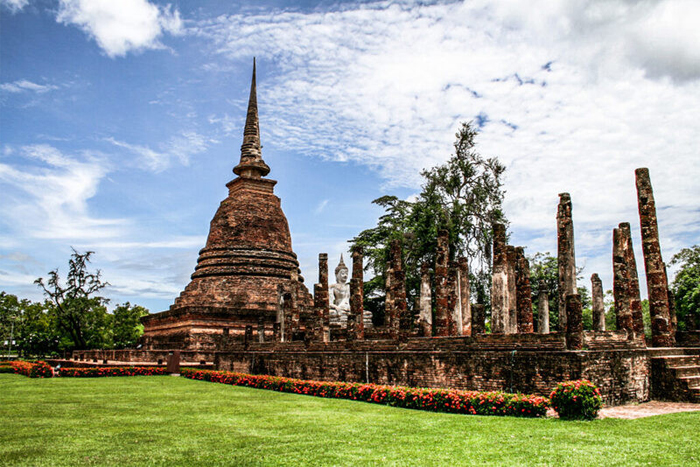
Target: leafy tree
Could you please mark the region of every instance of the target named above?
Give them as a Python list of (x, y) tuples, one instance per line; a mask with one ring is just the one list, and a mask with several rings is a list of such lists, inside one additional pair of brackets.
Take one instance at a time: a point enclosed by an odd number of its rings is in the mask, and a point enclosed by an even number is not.
[(49, 272), (49, 279), (45, 282), (43, 278), (39, 278), (34, 282), (42, 289), (53, 305), (52, 313), (56, 320), (57, 327), (69, 338), (63, 342), (66, 347), (83, 349), (98, 348), (109, 346), (109, 332), (110, 318), (107, 313), (106, 304), (109, 300), (95, 294), (110, 284), (101, 280), (101, 272), (90, 273), (87, 268), (91, 256), (95, 252), (89, 251), (81, 254), (74, 249), (71, 257), (65, 286), (61, 285), (58, 269)]
[(0, 294), (0, 335), (2, 340), (2, 344), (6, 344), (4, 351), (9, 352), (10, 347), (16, 348), (12, 341), (16, 341), (21, 323), (22, 307), (19, 299), (14, 295), (8, 294), (3, 291)]
[(671, 287), (674, 296), (679, 330), (700, 330), (700, 245), (695, 245), (691, 247), (683, 249), (673, 257), (670, 263), (672, 265), (680, 265), (680, 268), (675, 277)]
[(501, 176), (506, 168), (494, 158), (484, 159), (474, 150), (476, 133), (470, 123), (463, 123), (456, 135), (455, 152), (446, 163), (421, 172), (425, 182), (417, 199), (413, 201), (401, 200), (394, 196), (384, 196), (372, 202), (385, 209), (385, 214), (380, 217), (376, 227), (365, 230), (351, 240), (352, 245), (363, 247), (368, 269), (373, 272), (374, 277), (365, 283), (365, 307), (382, 321), (386, 267), (389, 257), (389, 244), (396, 238), (402, 241), (408, 303), (411, 309), (420, 289), (420, 266), (424, 262), (434, 265), (438, 230), (445, 227), (449, 233), (450, 260), (464, 255), (469, 261), (473, 295), (479, 303), (489, 304), (492, 225), (496, 222), (507, 223), (502, 210), (503, 193)]
[(140, 318), (149, 314), (149, 311), (145, 308), (137, 305), (133, 306), (127, 301), (124, 305), (119, 305), (114, 309), (113, 314), (112, 339), (115, 348), (124, 348), (133, 347), (139, 338), (143, 333), (143, 326), (140, 321)]

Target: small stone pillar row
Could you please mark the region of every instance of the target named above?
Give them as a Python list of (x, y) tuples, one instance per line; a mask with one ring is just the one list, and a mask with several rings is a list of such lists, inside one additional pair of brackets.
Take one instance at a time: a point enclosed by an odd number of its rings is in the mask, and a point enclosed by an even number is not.
[(630, 311), (632, 318), (634, 332), (636, 337), (643, 338), (645, 333), (638, 275), (635, 256), (633, 248), (630, 225), (629, 223), (620, 223), (619, 226), (623, 240), (624, 251), (628, 283), (628, 293), (630, 304)]
[(485, 334), (485, 306), (482, 304), (474, 304), (472, 307), (472, 338), (479, 334)]
[(627, 266), (625, 248), (625, 237), (623, 232), (618, 227), (613, 230), (613, 291), (617, 331), (626, 330), (630, 338), (634, 338), (634, 327), (630, 308), (629, 287), (629, 274), (627, 270)]
[(567, 317), (566, 344), (568, 350), (579, 350), (583, 349), (583, 330), (582, 307), (582, 302), (579, 294), (569, 294), (566, 298), (566, 313)]
[(606, 331), (604, 300), (604, 296), (602, 282), (597, 273), (594, 273), (591, 277), (592, 303), (592, 321), (594, 331)]
[(447, 287), (448, 275), (449, 247), (449, 242), (448, 231), (445, 229), (440, 229), (438, 233), (437, 242), (435, 272), (435, 292), (436, 296), (435, 325), (435, 336), (445, 336), (449, 335), (448, 298), (448, 291)]
[(508, 293), (507, 261), (506, 240), (506, 230), (504, 224), (493, 224), (493, 259), (492, 276), (491, 299), (491, 332), (495, 334), (502, 334), (506, 332), (506, 325), (507, 321), (509, 300)]
[(462, 335), (471, 336), (472, 332), (472, 315), (470, 299), (470, 289), (469, 270), (467, 258), (461, 257), (458, 261), (458, 282), (459, 300), (461, 311), (462, 327), (461, 332), (457, 331)]
[(419, 303), (419, 314), (418, 325), (421, 337), (432, 337), (432, 295), (430, 277), (429, 264), (425, 261), (421, 266), (421, 283)]
[(566, 295), (577, 293), (576, 284), (576, 272), (573, 223), (572, 216), (572, 205), (571, 198), (569, 193), (559, 193), (560, 200), (557, 213), (558, 253), (558, 289), (559, 295), (558, 305), (559, 315), (559, 332), (567, 330)]
[(364, 339), (364, 333), (365, 325), (364, 320), (363, 297), (363, 251), (361, 247), (355, 247), (352, 252), (352, 274), (350, 282), (350, 312), (348, 322), (348, 338), (352, 340), (359, 339)]
[(642, 241), (642, 247), (645, 265), (652, 331), (652, 347), (669, 347), (675, 345), (675, 337), (672, 328), (667, 276), (661, 254), (655, 203), (648, 168), (639, 168), (635, 170)]
[(328, 278), (328, 256), (326, 252), (319, 254), (319, 283), (315, 284), (314, 289), (314, 305), (316, 312), (317, 323), (315, 333), (316, 340), (327, 342), (329, 341), (330, 325), (330, 310)]
[(546, 282), (543, 280), (539, 282), (538, 305), (538, 334), (547, 334), (550, 332), (549, 317), (549, 297)]
[(523, 247), (518, 247), (515, 249), (516, 257), (516, 277), (517, 299), (517, 319), (518, 333), (530, 333), (534, 332), (533, 314), (532, 305), (532, 292), (530, 282), (530, 277), (529, 262), (525, 256)]

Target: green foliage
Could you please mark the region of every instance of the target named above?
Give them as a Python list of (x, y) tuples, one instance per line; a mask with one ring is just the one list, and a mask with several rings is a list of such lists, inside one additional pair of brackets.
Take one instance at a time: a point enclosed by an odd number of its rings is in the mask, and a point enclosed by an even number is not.
[(34, 281), (44, 292), (54, 305), (53, 312), (57, 325), (69, 338), (68, 347), (82, 349), (98, 348), (108, 346), (109, 328), (106, 305), (109, 300), (95, 294), (110, 284), (101, 280), (101, 274), (99, 270), (94, 273), (89, 272), (87, 268), (91, 255), (95, 252), (89, 251), (81, 254), (74, 250), (69, 261), (69, 268), (65, 286), (61, 285), (58, 269), (49, 272), (49, 277), (46, 283), (42, 277)]
[(112, 339), (114, 347), (120, 349), (134, 346), (143, 333), (143, 326), (140, 321), (140, 318), (149, 314), (149, 311), (143, 307), (137, 305), (133, 306), (127, 301), (125, 304), (117, 306), (113, 311)]
[(464, 255), (469, 260), (472, 295), (477, 302), (489, 305), (491, 249), (492, 241), (492, 224), (496, 222), (507, 223), (502, 210), (503, 193), (501, 176), (506, 168), (494, 158), (485, 159), (474, 150), (476, 133), (470, 123), (464, 123), (456, 135), (455, 153), (445, 164), (434, 167), (421, 173), (425, 181), (421, 192), (415, 201), (401, 200), (394, 196), (384, 196), (372, 201), (384, 209), (385, 213), (379, 219), (376, 227), (363, 231), (351, 241), (353, 247), (362, 246), (367, 263), (366, 269), (373, 273), (374, 277), (365, 283), (365, 308), (373, 312), (380, 323), (383, 311), (385, 276), (389, 253), (390, 242), (396, 238), (402, 241), (408, 303), (412, 309), (419, 292), (421, 264), (425, 262), (434, 266), (438, 230), (443, 227), (449, 231), (450, 260)]
[(592, 420), (596, 418), (598, 413), (602, 406), (602, 398), (597, 387), (589, 381), (585, 380), (577, 380), (558, 384), (550, 395), (551, 405), (557, 412), (561, 419), (572, 420)]
[(539, 304), (540, 282), (544, 281), (548, 294), (550, 330), (557, 330), (559, 322), (558, 303), (558, 262), (556, 257), (551, 256), (549, 252), (543, 253), (538, 253), (532, 256), (528, 256), (528, 260), (530, 265), (530, 281), (532, 293), (532, 298), (534, 321), (537, 324), (539, 313)]
[(680, 268), (675, 277), (671, 287), (674, 296), (679, 330), (700, 330), (700, 245), (695, 245), (692, 247), (683, 249), (672, 258), (670, 265), (680, 265)]

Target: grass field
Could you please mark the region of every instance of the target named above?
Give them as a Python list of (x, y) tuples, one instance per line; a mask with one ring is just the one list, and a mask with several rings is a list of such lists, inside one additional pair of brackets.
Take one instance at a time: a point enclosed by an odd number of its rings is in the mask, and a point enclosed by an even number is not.
[(700, 465), (700, 412), (664, 415), (635, 420), (598, 420), (591, 422), (566, 422), (555, 419), (528, 419), (436, 414), (343, 400), (332, 400), (217, 384), (166, 376), (87, 379), (74, 378), (32, 379), (16, 375), (0, 374), (0, 465), (10, 465), (378, 465)]

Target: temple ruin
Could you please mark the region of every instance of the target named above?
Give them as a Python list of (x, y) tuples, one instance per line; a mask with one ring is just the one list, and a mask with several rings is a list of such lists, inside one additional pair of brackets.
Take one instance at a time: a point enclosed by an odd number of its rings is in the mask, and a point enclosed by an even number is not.
[[(311, 379), (547, 394), (559, 382), (585, 377), (598, 385), (606, 402), (613, 404), (657, 398), (700, 401), (700, 331), (676, 332), (669, 296), (667, 273), (661, 256), (654, 198), (647, 168), (636, 170), (642, 245), (650, 301), (651, 341), (646, 342), (638, 276), (629, 222), (613, 229), (612, 254), (615, 330), (606, 330), (602, 282), (597, 274), (592, 275), (592, 330), (584, 330), (582, 298), (577, 292), (572, 200), (568, 193), (560, 193), (555, 222), (558, 244), (558, 288), (552, 291), (541, 281), (534, 298), (525, 247), (508, 245), (506, 225), (494, 224), (490, 320), (484, 303), (473, 303), (467, 258), (451, 260), (448, 230), (439, 230), (434, 264), (422, 263), (420, 296), (408, 307), (401, 239), (392, 240), (386, 271), (385, 321), (378, 324), (364, 306), (363, 250), (352, 250), (351, 275), (342, 258), (336, 269), (336, 284), (329, 286), (328, 254), (319, 253), (319, 277), (311, 295), (305, 285), (293, 248), (288, 224), (274, 189), (276, 181), (266, 178), (271, 168), (262, 160), (254, 65), (240, 161), (232, 170), (236, 176), (227, 186), (229, 191), (211, 222), (209, 234), (188, 284), (169, 310), (143, 318), (145, 331), (140, 349), (75, 351), (72, 363), (94, 360), (160, 362), (176, 354), (186, 362), (210, 365), (217, 369)], [(550, 330), (550, 318), (556, 311), (558, 330)], [(550, 293), (555, 305), (549, 310)]]

